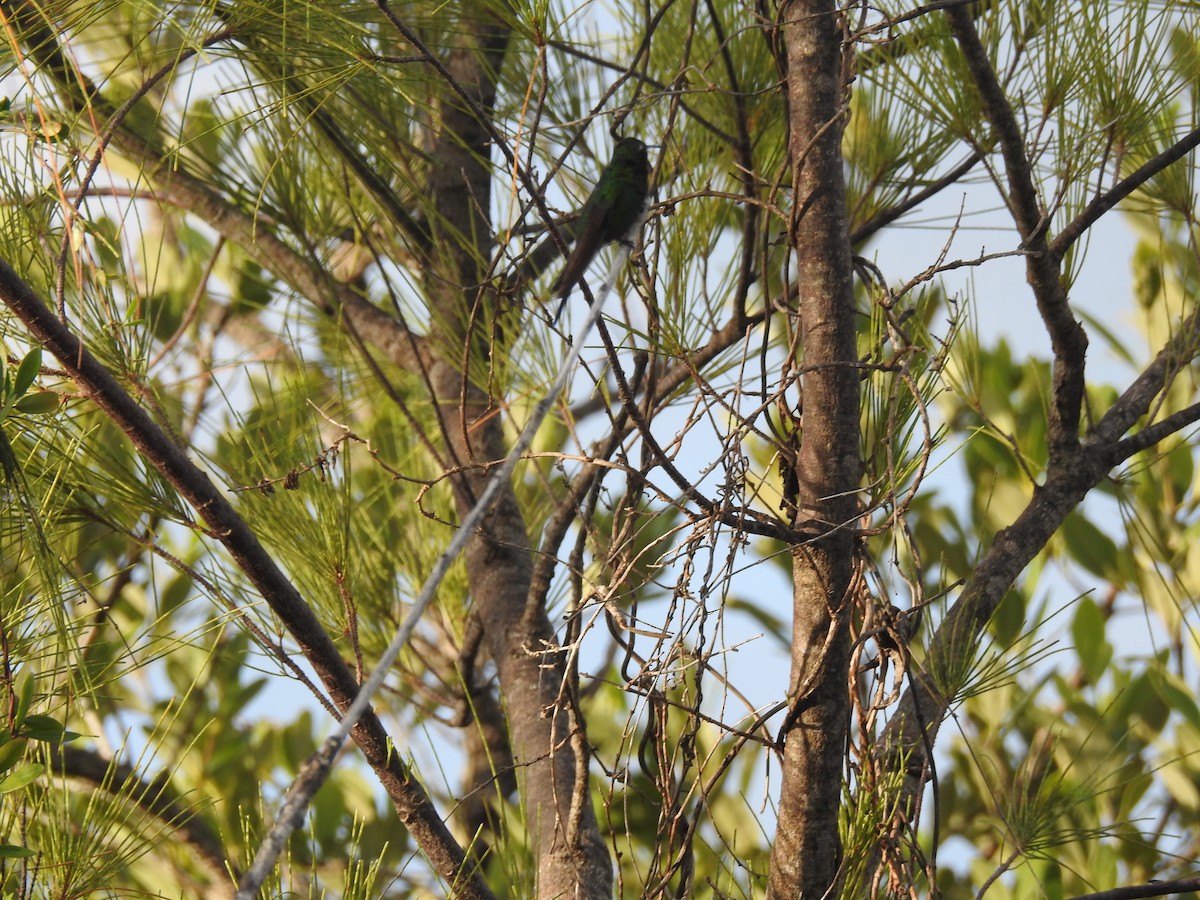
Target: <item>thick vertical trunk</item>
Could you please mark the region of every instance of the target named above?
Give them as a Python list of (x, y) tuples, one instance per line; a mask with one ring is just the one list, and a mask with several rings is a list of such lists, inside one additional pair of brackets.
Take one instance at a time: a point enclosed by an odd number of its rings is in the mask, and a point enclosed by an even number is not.
[[(564, 652), (547, 652), (557, 641), (544, 607), (526, 603), (532, 574), (530, 542), (514, 492), (505, 487), (464, 553), (474, 609), (483, 626), (487, 650), (497, 668), (521, 797), (538, 866), (537, 897), (612, 898), (612, 867), (595, 818), (587, 777), (588, 747), (573, 706)], [(464, 390), (460, 373), (442, 363), (433, 377), (440, 396), (466, 397), (466, 405), (444, 404), (443, 411), (457, 458), (478, 463), (502, 457), (506, 449), (499, 422), (475, 387)], [(459, 509), (463, 514), (487, 482), (487, 468), (471, 467), (458, 476)], [(465, 418), (466, 430), (457, 427)]]
[(850, 710), (847, 677), (850, 652), (849, 597), (855, 562), (856, 489), (861, 475), (854, 297), (841, 148), (845, 95), (842, 37), (837, 4), (820, 0), (782, 4), (780, 18), (786, 60), (795, 209), (791, 236), (797, 267), (804, 370), (801, 442), (795, 463), (797, 526), (812, 537), (793, 551), (793, 626), (792, 665), (778, 832), (772, 856), (769, 896), (777, 898), (835, 896), (841, 855), (838, 827), (845, 745)]
[[(486, 649), (496, 665), (522, 800), (538, 870), (537, 897), (611, 898), (613, 870), (592, 809), (587, 773), (589, 751), (573, 706), (564, 653), (547, 651), (556, 645), (556, 637), (540, 598), (529, 602), (533, 548), (512, 486), (505, 486), (465, 552), (473, 609), (483, 627)], [(462, 370), (467, 357), (485, 371), (491, 336), (476, 305), (491, 303), (483, 263), (491, 255), (492, 224), (487, 218), (492, 172), (487, 162), (491, 138), (477, 114), (493, 109), (496, 76), (506, 49), (507, 35), (499, 26), (483, 26), (450, 57), (446, 69), (472, 102), (450, 91), (445, 95), (439, 141), (430, 158), (435, 161), (430, 188), (441, 217), (433, 223), (432, 244), (436, 267), (426, 281), (440, 359), (433, 367), (430, 382), (451, 464), (460, 470), (453, 476), (458, 513), (464, 516), (484, 490), (492, 462), (505, 456), (508, 449), (494, 400)]]

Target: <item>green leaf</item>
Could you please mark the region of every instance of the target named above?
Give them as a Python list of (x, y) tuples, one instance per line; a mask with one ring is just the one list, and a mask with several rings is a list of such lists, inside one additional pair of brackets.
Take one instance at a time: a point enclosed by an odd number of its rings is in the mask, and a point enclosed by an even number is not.
[(36, 851), (27, 848), (14, 845), (0, 844), (0, 858), (16, 859), (32, 857), (36, 855)]
[(76, 733), (67, 731), (63, 725), (52, 717), (40, 715), (26, 717), (22, 730), (22, 735), (35, 740), (57, 743), (65, 742), (80, 737)]
[(15, 687), (15, 691), (18, 701), (13, 720), (13, 727), (19, 730), (27, 715), (31, 705), (35, 687), (35, 676), (28, 668), (24, 668), (18, 676)]
[(1180, 683), (1179, 679), (1172, 673), (1159, 668), (1152, 668), (1147, 673), (1149, 680), (1170, 709), (1180, 714), (1200, 730), (1200, 708), (1190, 690)]
[(9, 740), (0, 745), (0, 773), (4, 772), (14, 767), (20, 760), (24, 754), (27, 744), (27, 740), (23, 738), (19, 738), (15, 740)]
[(726, 600), (726, 609), (735, 610), (745, 614), (758, 623), (763, 629), (766, 635), (779, 641), (784, 646), (790, 646), (790, 626), (763, 605), (752, 601), (733, 596)]
[(1192, 455), (1192, 448), (1189, 442), (1181, 441), (1172, 448), (1166, 457), (1167, 470), (1173, 489), (1173, 497), (1180, 498), (1187, 496), (1190, 490), (1194, 477), (1194, 463)]
[(16, 375), (14, 387), (14, 396), (19, 397), (25, 394), (36, 378), (41, 366), (41, 349), (36, 347), (23, 358), (20, 364)]
[(1062, 532), (1068, 551), (1072, 558), (1092, 574), (1112, 581), (1115, 576), (1114, 566), (1118, 556), (1118, 549), (1114, 541), (1102, 532), (1085, 517), (1078, 513), (1071, 513), (1064, 523)]
[(1026, 600), (1022, 592), (1011, 590), (1006, 593), (1004, 598), (997, 606), (989, 622), (989, 626), (994, 636), (996, 643), (1000, 646), (1008, 646), (1013, 643), (1025, 627), (1026, 607)]
[(1154, 732), (1161, 732), (1169, 720), (1172, 710), (1159, 687), (1157, 679), (1151, 677), (1150, 673), (1145, 673), (1132, 679), (1127, 687), (1121, 693), (1119, 700), (1112, 708), (1113, 714), (1118, 721), (1139, 719)]
[[(0, 431), (0, 469), (3, 473), (6, 481), (16, 482), (21, 470), (7, 438)], [(0, 406), (0, 421), (4, 415), (4, 409)]]
[(1060, 900), (1064, 896), (1061, 869), (1056, 860), (1050, 859), (1042, 861), (1039, 867), (1039, 883), (1043, 892), (1042, 896), (1048, 900)]
[(1106, 638), (1105, 631), (1106, 619), (1099, 607), (1090, 597), (1084, 596), (1080, 601), (1072, 622), (1071, 630), (1076, 650), (1085, 673), (1089, 681), (1094, 684), (1103, 676), (1112, 658), (1113, 650)]
[(41, 764), (28, 764), (18, 769), (0, 781), (0, 794), (13, 792), (20, 789), (37, 780), (45, 772), (45, 766)]
[(14, 405), (16, 410), (27, 415), (44, 415), (54, 411), (59, 407), (61, 400), (60, 394), (48, 390), (34, 393), (20, 398)]

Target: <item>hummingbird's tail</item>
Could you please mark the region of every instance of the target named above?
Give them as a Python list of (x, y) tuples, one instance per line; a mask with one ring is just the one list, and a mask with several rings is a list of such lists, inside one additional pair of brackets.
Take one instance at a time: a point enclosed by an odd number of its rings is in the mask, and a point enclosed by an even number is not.
[(565, 263), (563, 269), (551, 287), (551, 295), (560, 298), (560, 303), (552, 320), (552, 324), (557, 324), (562, 315), (570, 295), (579, 277), (578, 275), (568, 276), (575, 269), (573, 255)]
[(551, 325), (557, 325), (564, 311), (568, 301), (570, 293), (570, 286), (569, 284), (563, 293), (558, 307), (551, 321)]

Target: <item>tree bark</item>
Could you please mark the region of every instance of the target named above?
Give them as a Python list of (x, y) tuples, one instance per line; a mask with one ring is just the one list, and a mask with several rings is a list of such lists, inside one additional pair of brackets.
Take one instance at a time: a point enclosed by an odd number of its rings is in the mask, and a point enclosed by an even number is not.
[[(538, 870), (537, 897), (611, 898), (613, 869), (592, 808), (587, 773), (589, 754), (575, 706), (564, 658), (540, 596), (527, 603), (533, 570), (531, 542), (513, 489), (506, 485), (464, 553), (474, 611), (482, 625), (487, 651), (495, 662), (507, 718), (521, 795)], [(434, 341), (439, 358), (429, 378), (451, 464), (462, 469), (453, 477), (458, 514), (465, 515), (487, 484), (490, 463), (505, 456), (508, 450), (496, 404), (471, 373), (487, 370), (495, 311), (483, 308), (492, 301), (483, 264), (492, 255), (492, 223), (487, 219), (493, 173), (488, 163), (491, 136), (478, 114), (493, 109), (496, 78), (507, 46), (508, 32), (497, 24), (480, 24), (446, 63), (447, 75), (472, 99), (469, 105), (460, 93), (447, 91), (429, 188), (441, 217), (433, 226), (432, 244), (439, 271), (430, 271), (425, 286), (441, 339)]]
[(810, 538), (793, 548), (793, 635), (788, 717), (781, 732), (785, 745), (778, 831), (772, 854), (769, 898), (815, 898), (835, 895), (841, 857), (838, 824), (846, 737), (850, 713), (847, 674), (852, 645), (849, 632), (850, 594), (856, 561), (856, 493), (861, 471), (853, 275), (847, 221), (841, 140), (845, 116), (845, 71), (838, 6), (825, 0), (784, 3), (779, 13), (784, 48), (794, 193), (791, 238), (797, 264), (803, 360), (802, 436), (795, 462), (797, 524)]

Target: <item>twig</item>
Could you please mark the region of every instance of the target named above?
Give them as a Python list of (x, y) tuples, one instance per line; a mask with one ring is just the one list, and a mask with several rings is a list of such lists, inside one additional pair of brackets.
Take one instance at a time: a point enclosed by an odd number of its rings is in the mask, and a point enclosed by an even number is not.
[(1154, 157), (1108, 191), (1094, 198), (1082, 212), (1050, 243), (1048, 250), (1056, 260), (1061, 260), (1067, 251), (1082, 234), (1102, 216), (1154, 176), (1189, 153), (1200, 144), (1200, 128), (1197, 128), (1163, 152)]
[(368, 712), (372, 698), (389, 674), (453, 563), (461, 553), (505, 485), (509, 483), (517, 465), (531, 445), (544, 419), (556, 402), (581, 355), (584, 344), (582, 338), (599, 320), (602, 304), (628, 254), (616, 254), (609, 277), (591, 305), (581, 335), (572, 343), (550, 388), (538, 404), (502, 465), (492, 472), (485, 488), (463, 520), (450, 543), (437, 559), (408, 615), (375, 665), (370, 678), (360, 688), (354, 700), (346, 710), (339, 727), (305, 763), (289, 788), (272, 827), (263, 840), (252, 864), (239, 884), (237, 900), (255, 900), (263, 882), (273, 869), (290, 835), (301, 823), (313, 796), (325, 780), (340, 749), (357, 721)]

